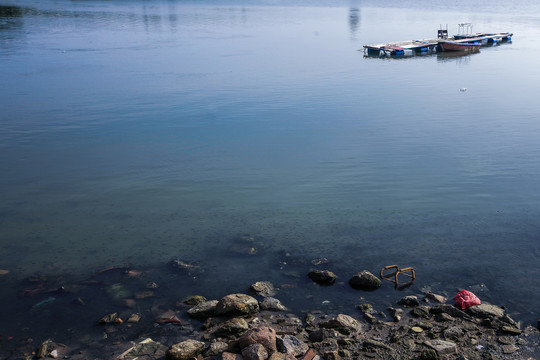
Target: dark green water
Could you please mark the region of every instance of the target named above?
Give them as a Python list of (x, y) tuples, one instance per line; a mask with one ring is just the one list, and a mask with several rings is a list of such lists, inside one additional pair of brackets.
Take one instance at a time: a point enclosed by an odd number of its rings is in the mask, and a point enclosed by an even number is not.
[[(414, 266), (418, 275), (415, 284), (404, 292), (417, 293), (427, 286), (453, 296), (457, 289), (485, 283), (484, 300), (508, 307), (512, 316), (527, 323), (535, 322), (540, 310), (540, 176), (539, 59), (540, 9), (533, 1), (491, 6), (469, 2), (455, 5), (357, 1), (320, 3), (136, 1), (26, 1), (0, 4), (0, 268), (10, 273), (0, 276), (0, 300), (5, 316), (25, 319), (32, 305), (47, 297), (20, 298), (25, 278), (40, 273), (70, 284), (111, 265), (147, 269), (169, 289), (161, 294), (170, 299), (198, 292), (217, 298), (233, 290), (244, 291), (253, 281), (270, 279), (277, 284), (294, 282), (298, 289), (282, 293), (293, 308), (319, 307), (326, 298), (346, 308), (363, 296), (343, 286), (315, 289), (309, 280), (290, 278), (289, 270), (307, 274), (311, 259), (325, 257), (343, 281), (364, 268), (376, 273), (385, 265)], [(361, 47), (366, 44), (432, 37), (441, 23), (455, 33), (460, 22), (474, 22), (474, 31), (514, 32), (513, 42), (464, 57), (423, 56), (400, 60), (365, 58)], [(165, 264), (174, 257), (197, 262), (205, 267), (205, 276), (176, 288)], [(252, 234), (262, 241), (256, 256), (235, 256), (229, 251), (240, 234)], [(366, 295), (370, 300), (391, 302), (403, 295), (389, 287)], [(37, 315), (32, 324), (41, 331), (54, 325)], [(24, 326), (3, 324), (5, 336)], [(50, 316), (61, 315), (64, 307), (55, 304)], [(61, 334), (65, 322), (53, 322)], [(307, 301), (304, 293), (315, 295)]]

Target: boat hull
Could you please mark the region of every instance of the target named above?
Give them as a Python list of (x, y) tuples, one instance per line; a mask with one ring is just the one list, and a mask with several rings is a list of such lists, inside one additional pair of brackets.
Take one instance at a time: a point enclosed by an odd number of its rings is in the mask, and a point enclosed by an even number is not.
[(440, 42), (441, 49), (444, 51), (453, 51), (472, 52), (476, 52), (480, 50), (481, 44), (464, 43), (452, 42)]

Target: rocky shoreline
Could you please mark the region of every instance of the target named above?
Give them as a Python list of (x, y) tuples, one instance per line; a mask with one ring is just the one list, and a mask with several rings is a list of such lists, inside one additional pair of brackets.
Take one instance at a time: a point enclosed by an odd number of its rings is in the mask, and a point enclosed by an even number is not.
[[(396, 304), (381, 311), (373, 310), (380, 306), (360, 300), (357, 307), (341, 313), (317, 310), (310, 311), (300, 316), (292, 312), (278, 298), (278, 290), (269, 280), (254, 283), (243, 293), (228, 294), (219, 299), (208, 299), (197, 294), (172, 303), (154, 300), (150, 309), (141, 308), (142, 300), (153, 297), (158, 284), (150, 282), (145, 285), (145, 289), (134, 294), (127, 294), (121, 284), (107, 287), (109, 296), (116, 298), (119, 311), (103, 315), (96, 323), (102, 333), (101, 337), (86, 336), (83, 341), (71, 344), (61, 344), (50, 338), (37, 345), (30, 341), (17, 347), (9, 353), (0, 353), (6, 359), (62, 359), (175, 360), (263, 360), (412, 359), (426, 360), (447, 359), (473, 360), (488, 359), (538, 359), (540, 355), (540, 334), (538, 329), (515, 321), (500, 307), (485, 303), (461, 310), (454, 305), (452, 300), (432, 292), (403, 296)], [(364, 269), (349, 280), (349, 285), (360, 294), (381, 287), (381, 279)], [(332, 286), (337, 278), (330, 270), (313, 270), (305, 275), (321, 286)], [(176, 259), (171, 265), (185, 272), (198, 272), (196, 266)], [(113, 268), (102, 272), (122, 271), (123, 276), (135, 277), (139, 275), (137, 271)], [(75, 300), (81, 306), (85, 306), (83, 299), (79, 297)]]

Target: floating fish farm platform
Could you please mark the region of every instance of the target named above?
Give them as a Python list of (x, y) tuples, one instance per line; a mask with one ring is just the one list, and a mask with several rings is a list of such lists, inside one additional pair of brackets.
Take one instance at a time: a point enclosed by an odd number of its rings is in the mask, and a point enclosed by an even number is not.
[[(460, 34), (448, 37), (448, 30), (439, 30), (437, 38), (417, 40), (410, 40), (397, 42), (366, 45), (363, 46), (366, 56), (385, 57), (400, 57), (431, 54), (444, 51), (455, 51), (477, 49), (481, 46), (491, 46), (506, 42), (511, 42), (513, 34), (508, 32), (498, 33), (488, 33)], [(462, 26), (467, 24), (459, 24)]]

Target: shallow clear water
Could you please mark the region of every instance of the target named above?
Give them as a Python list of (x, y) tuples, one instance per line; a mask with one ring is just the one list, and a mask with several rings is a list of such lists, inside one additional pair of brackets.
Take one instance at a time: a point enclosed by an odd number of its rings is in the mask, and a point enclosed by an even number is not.
[[(540, 160), (538, 104), (540, 13), (537, 3), (524, 1), (493, 6), (468, 2), (452, 5), (411, 2), (292, 3), (144, 1), (71, 2), (35, 0), (0, 7), (0, 175), (0, 269), (10, 270), (0, 280), (10, 291), (2, 292), (1, 301), (8, 310), (19, 292), (15, 283), (35, 273), (84, 276), (106, 267), (124, 265), (155, 268), (176, 257), (204, 264), (206, 276), (182, 289), (185, 295), (197, 291), (218, 297), (231, 290), (243, 291), (252, 281), (268, 279), (278, 283), (289, 282), (288, 268), (307, 273), (312, 258), (327, 257), (342, 280), (365, 268), (375, 273), (385, 265), (415, 266), (418, 277), (410, 292), (429, 286), (452, 295), (456, 289), (484, 283), (489, 290), (483, 299), (508, 307), (514, 317), (532, 324), (540, 310), (540, 208)], [(427, 56), (404, 59), (364, 58), (362, 44), (433, 37), (440, 23), (454, 33), (461, 22), (474, 22), (474, 31), (513, 31), (513, 41), (466, 57)], [(289, 302), (298, 308), (316, 306), (324, 299), (340, 299), (346, 307), (362, 296), (344, 286), (319, 289), (303, 278), (294, 280), (300, 290), (316, 294), (308, 302), (302, 294), (291, 292)], [(263, 245), (256, 256), (235, 257), (228, 251), (240, 234), (255, 234)], [(402, 296), (389, 288), (365, 296), (393, 299)]]

